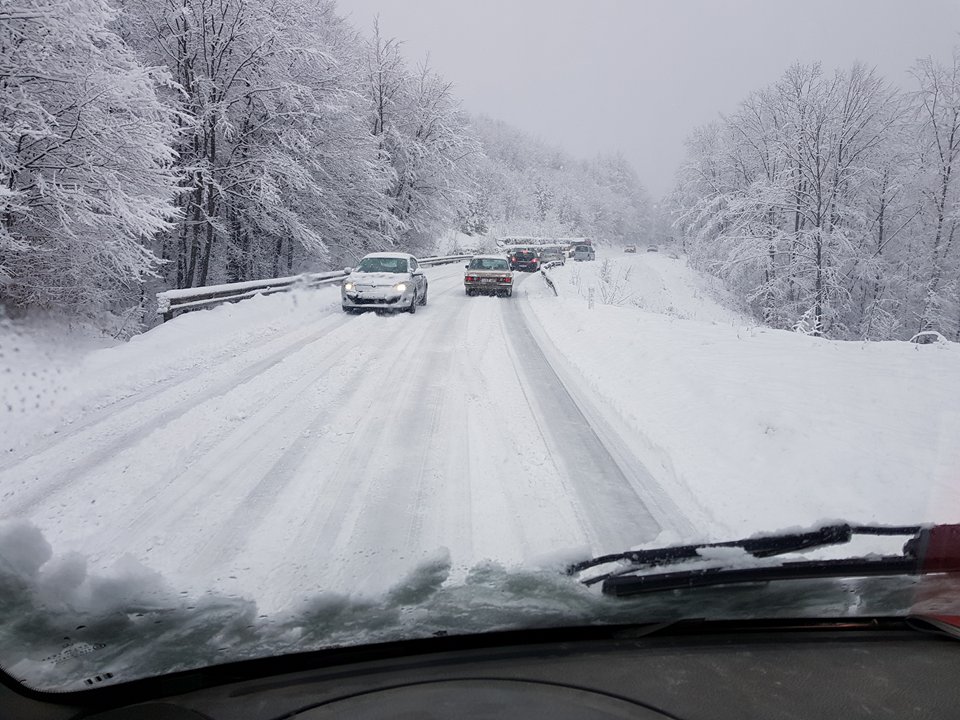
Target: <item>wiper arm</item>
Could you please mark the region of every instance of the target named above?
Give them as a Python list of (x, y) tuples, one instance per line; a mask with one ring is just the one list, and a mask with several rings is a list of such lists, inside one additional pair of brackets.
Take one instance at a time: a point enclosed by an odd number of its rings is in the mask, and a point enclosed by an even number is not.
[[(632, 551), (604, 556), (570, 566), (567, 571), (571, 575), (596, 566), (617, 562), (627, 565), (614, 571), (583, 580), (586, 585), (603, 582), (603, 592), (619, 596), (654, 591), (756, 581), (855, 576), (915, 574), (925, 572), (960, 572), (960, 525), (944, 525), (927, 528), (920, 526), (856, 526), (836, 524), (809, 531), (730, 541)], [(700, 550), (714, 548), (739, 548), (756, 558), (766, 558), (797, 551), (849, 542), (854, 535), (909, 535), (902, 555), (852, 559), (798, 561), (758, 567), (724, 567), (702, 568), (673, 572), (644, 572), (653, 568), (701, 559)]]
[(898, 576), (916, 573), (916, 563), (914, 559), (901, 556), (885, 556), (872, 559), (847, 559), (786, 562), (779, 565), (747, 568), (711, 568), (645, 575), (623, 574), (608, 576), (603, 582), (602, 593), (620, 597), (669, 590), (699, 588), (720, 585), (789, 580), (883, 576)]
[[(723, 542), (698, 544), (630, 551), (602, 556), (570, 566), (567, 571), (571, 575), (593, 567), (613, 562), (628, 561), (634, 569), (664, 565), (691, 559), (699, 559), (699, 550), (714, 548), (739, 548), (759, 559), (812, 548), (848, 543), (854, 534), (895, 535), (915, 535), (922, 528), (918, 526), (900, 527), (870, 526), (852, 526), (847, 523), (825, 526), (815, 530), (796, 533), (788, 533)], [(584, 582), (589, 585), (603, 580), (610, 575), (600, 575)]]

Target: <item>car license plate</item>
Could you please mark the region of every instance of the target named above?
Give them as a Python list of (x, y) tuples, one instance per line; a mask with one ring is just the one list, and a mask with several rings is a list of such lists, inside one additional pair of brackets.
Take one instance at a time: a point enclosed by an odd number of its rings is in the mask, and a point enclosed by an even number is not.
[(496, 278), (482, 278), (480, 283), (494, 283), (496, 282)]

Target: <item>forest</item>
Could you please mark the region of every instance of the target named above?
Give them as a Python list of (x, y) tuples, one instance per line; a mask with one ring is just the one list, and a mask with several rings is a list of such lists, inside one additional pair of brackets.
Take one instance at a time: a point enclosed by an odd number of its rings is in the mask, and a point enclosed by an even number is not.
[(816, 64), (796, 64), (785, 71), (777, 83), (751, 93), (733, 113), (696, 130), (688, 139), (686, 158), (669, 202), (676, 234), (695, 265), (724, 279), (767, 325), (836, 339), (902, 340), (924, 331), (938, 332), (951, 340), (960, 340), (960, 185), (960, 51), (958, 47), (946, 64), (931, 58), (918, 60), (910, 70), (911, 86), (899, 89), (869, 67), (858, 64), (846, 70), (829, 71)]
[(80, 315), (107, 327), (121, 321), (134, 333), (152, 321), (152, 297), (158, 290), (273, 277), (343, 266), (370, 251), (393, 248), (428, 253), (442, 231), (582, 234), (617, 241), (644, 233), (650, 205), (635, 170), (618, 154), (581, 161), (501, 122), (465, 114), (452, 81), (438, 75), (425, 60), (414, 64), (404, 53), (402, 42), (373, 27), (360, 29), (346, 23), (331, 0), (13, 0), (0, 7), (0, 295), (8, 314), (34, 309)]
[(9, 314), (36, 309), (83, 316), (108, 327), (119, 318), (135, 333), (153, 321), (152, 297), (159, 290), (274, 277), (341, 267), (370, 251), (394, 248), (428, 254), (451, 228), (473, 236), (534, 235), (590, 236), (602, 243), (676, 242), (694, 266), (720, 277), (769, 326), (840, 339), (906, 339), (924, 330), (960, 340), (960, 186), (960, 48), (947, 60), (919, 59), (910, 70), (908, 87), (898, 87), (864, 64), (841, 70), (796, 63), (775, 83), (752, 93), (732, 112), (692, 132), (673, 192), (655, 203), (648, 197), (636, 169), (617, 152), (580, 159), (502, 121), (464, 111), (454, 84), (422, 60), (407, 58), (402, 42), (377, 26), (354, 28), (331, 0), (9, 0), (0, 11), (0, 304)]

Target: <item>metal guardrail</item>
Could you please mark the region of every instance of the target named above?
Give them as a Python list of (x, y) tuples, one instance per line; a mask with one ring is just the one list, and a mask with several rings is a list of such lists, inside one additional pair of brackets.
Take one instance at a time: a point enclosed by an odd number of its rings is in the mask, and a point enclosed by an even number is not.
[(553, 292), (554, 296), (558, 296), (558, 292), (554, 283), (545, 270), (551, 269), (550, 268), (562, 266), (564, 263), (560, 261), (551, 261), (543, 265), (540, 270), (540, 274), (544, 279), (547, 285)]
[[(169, 290), (157, 293), (157, 313), (162, 316), (164, 322), (172, 319), (178, 313), (211, 307), (227, 302), (235, 302), (251, 298), (257, 295), (266, 295), (281, 292), (286, 292), (296, 288), (313, 288), (341, 282), (348, 275), (342, 270), (322, 273), (310, 273), (293, 276), (182, 289)], [(470, 259), (473, 255), (458, 255), (454, 256), (437, 256), (418, 259), (419, 264), (425, 266), (436, 266)]]

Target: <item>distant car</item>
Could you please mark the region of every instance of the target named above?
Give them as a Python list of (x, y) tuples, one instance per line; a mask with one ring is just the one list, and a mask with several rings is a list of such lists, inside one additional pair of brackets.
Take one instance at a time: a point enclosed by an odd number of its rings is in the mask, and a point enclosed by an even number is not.
[(565, 264), (566, 256), (565, 252), (558, 248), (548, 248), (541, 251), (540, 256), (541, 265), (550, 262), (558, 262), (561, 264)]
[(511, 298), (514, 278), (508, 260), (502, 256), (490, 255), (479, 255), (472, 258), (466, 266), (464, 281), (465, 292), (469, 296), (480, 294), (490, 294)]
[(362, 258), (357, 267), (345, 269), (350, 275), (341, 285), (342, 308), (345, 312), (352, 313), (368, 310), (385, 311), (404, 311), (415, 314), (417, 305), (427, 305), (428, 282), (416, 258), (406, 253), (371, 253)]
[(636, 253), (637, 249), (636, 245), (627, 245), (625, 246), (624, 247), (624, 252), (627, 253)]
[(540, 269), (540, 258), (538, 253), (533, 250), (515, 250), (510, 254), (509, 259), (510, 269), (519, 271), (534, 272)]
[(591, 261), (595, 260), (595, 253), (594, 248), (590, 245), (579, 244), (574, 247), (572, 258), (576, 261)]
[(658, 252), (659, 250), (658, 246), (654, 245), (649, 245), (647, 248), (647, 252)]

